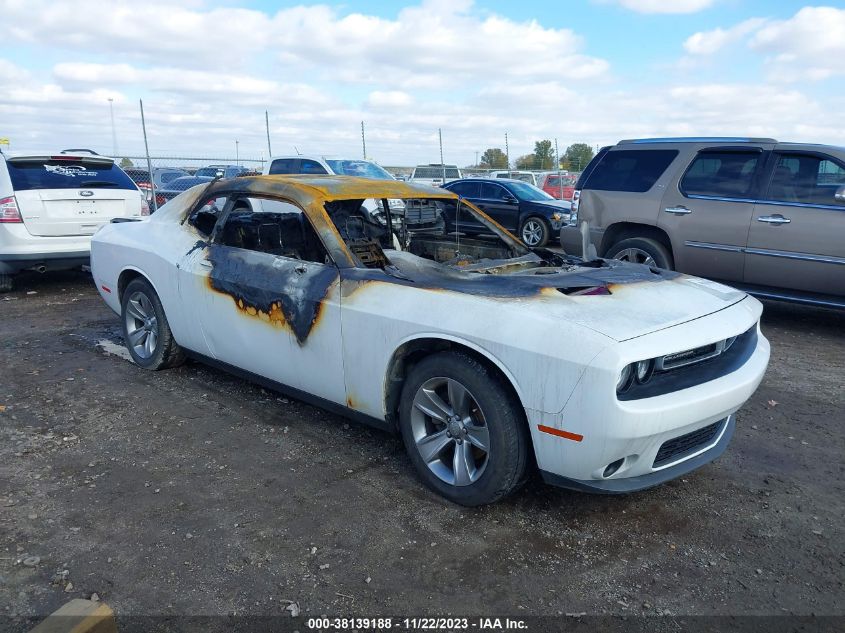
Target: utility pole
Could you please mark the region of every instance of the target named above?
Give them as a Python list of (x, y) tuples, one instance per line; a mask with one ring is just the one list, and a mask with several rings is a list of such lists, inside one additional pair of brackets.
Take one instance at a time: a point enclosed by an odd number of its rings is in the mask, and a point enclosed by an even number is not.
[(560, 198), (558, 199), (563, 199), (563, 184), (561, 174), (560, 162), (558, 146), (558, 141), (555, 137), (555, 151), (557, 171), (558, 179), (560, 190)]
[(507, 166), (508, 173), (508, 177), (510, 177), (510, 166), (509, 153), (508, 134), (509, 133), (505, 132), (505, 141)]
[(441, 185), (446, 184), (446, 168), (444, 163), (443, 154), (442, 132), (440, 128), (438, 128), (439, 143), (440, 151), (440, 155), (442, 174), (442, 178)]
[(366, 161), (367, 157), (366, 145), (365, 136), (365, 126), (364, 121), (361, 121), (361, 135), (362, 143), (363, 157)]
[(272, 157), (271, 143), (270, 140), (269, 121), (269, 117), (268, 112), (269, 111), (265, 110), (265, 126), (267, 139), (268, 153), (268, 157)]
[(139, 99), (141, 117), (142, 121), (142, 130), (144, 139), (145, 147), (146, 160), (148, 168), (148, 172), (150, 177), (151, 195), (151, 199), (153, 206), (153, 212), (157, 212), (157, 205), (155, 188), (155, 184), (151, 162), (145, 124), (145, 120), (142, 100)]
[(109, 97), (108, 100), (110, 108), (111, 129), (112, 133), (113, 147), (113, 151), (112, 156), (116, 159), (118, 150), (117, 147), (117, 141), (115, 124), (113, 108), (113, 98)]
[(479, 164), (479, 151), (476, 151), (475, 154), (475, 167), (478, 168)]
[(239, 143), (238, 139), (235, 139), (236, 157), (236, 164), (239, 165)]

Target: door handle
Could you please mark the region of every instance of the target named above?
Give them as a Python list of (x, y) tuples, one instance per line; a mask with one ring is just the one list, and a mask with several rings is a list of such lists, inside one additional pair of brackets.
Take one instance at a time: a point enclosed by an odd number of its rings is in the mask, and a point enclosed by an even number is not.
[(666, 207), (663, 211), (676, 215), (684, 215), (692, 213), (692, 210), (687, 208), (683, 206), (677, 206), (675, 207)]
[(780, 215), (774, 215), (770, 216), (761, 216), (756, 219), (760, 222), (762, 222), (776, 225), (787, 224), (791, 222), (791, 220)]

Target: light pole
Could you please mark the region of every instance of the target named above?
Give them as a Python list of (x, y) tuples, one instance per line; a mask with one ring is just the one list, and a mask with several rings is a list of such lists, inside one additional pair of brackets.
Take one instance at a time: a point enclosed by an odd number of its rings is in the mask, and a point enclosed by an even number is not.
[(510, 170), (509, 151), (508, 134), (509, 133), (505, 132), (505, 143), (506, 151), (505, 149), (506, 156), (508, 175), (509, 178), (510, 176)]
[(239, 167), (239, 143), (238, 139), (235, 139), (236, 155), (236, 163)]
[(116, 158), (118, 153), (117, 144), (116, 132), (113, 108), (113, 98), (108, 98), (110, 109), (111, 131), (112, 131), (113, 149), (112, 156)]

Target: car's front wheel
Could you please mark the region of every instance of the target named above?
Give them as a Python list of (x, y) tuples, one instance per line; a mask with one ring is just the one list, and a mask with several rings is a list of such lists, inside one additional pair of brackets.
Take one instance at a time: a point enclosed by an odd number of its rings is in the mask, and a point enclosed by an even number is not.
[(548, 241), (550, 233), (550, 228), (546, 221), (537, 217), (529, 217), (524, 222), (521, 228), (520, 236), (524, 244), (530, 247), (543, 247)]
[(129, 283), (123, 294), (122, 301), (122, 320), (124, 340), (132, 359), (141, 367), (152, 370), (162, 369), (176, 366), (184, 362), (184, 353), (173, 337), (159, 297), (149, 282), (142, 278), (137, 278)]
[(461, 352), (441, 352), (425, 358), (412, 369), (404, 385), (400, 407), (400, 424), (403, 440), (411, 460), (420, 477), (432, 490), (461, 505), (474, 506), (495, 502), (516, 490), (524, 482), (527, 471), (529, 444), (523, 411), (496, 375), (484, 364)]
[(654, 239), (638, 237), (621, 240), (607, 251), (606, 258), (632, 262), (669, 270), (673, 269), (673, 260), (670, 252), (664, 245)]

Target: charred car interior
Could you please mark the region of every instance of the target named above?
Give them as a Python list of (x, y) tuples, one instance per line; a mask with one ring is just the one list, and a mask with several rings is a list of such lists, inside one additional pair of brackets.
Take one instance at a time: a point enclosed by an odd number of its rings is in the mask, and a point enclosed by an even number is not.
[(468, 269), (488, 260), (491, 262), (516, 258), (527, 255), (529, 251), (516, 242), (509, 244), (502, 238), (494, 234), (490, 239), (469, 239), (457, 232), (447, 232), (444, 219), (461, 213), (472, 214), (479, 220), (483, 219), (459, 200), (420, 199), (405, 200), (405, 211), (401, 214), (392, 213), (386, 199), (379, 201), (385, 210), (383, 223), (372, 220), (359, 199), (331, 201), (325, 204), (325, 209), (345, 243), (366, 267), (383, 268), (387, 263), (399, 267), (407, 258), (395, 256), (396, 252), (408, 253), (440, 264)]

